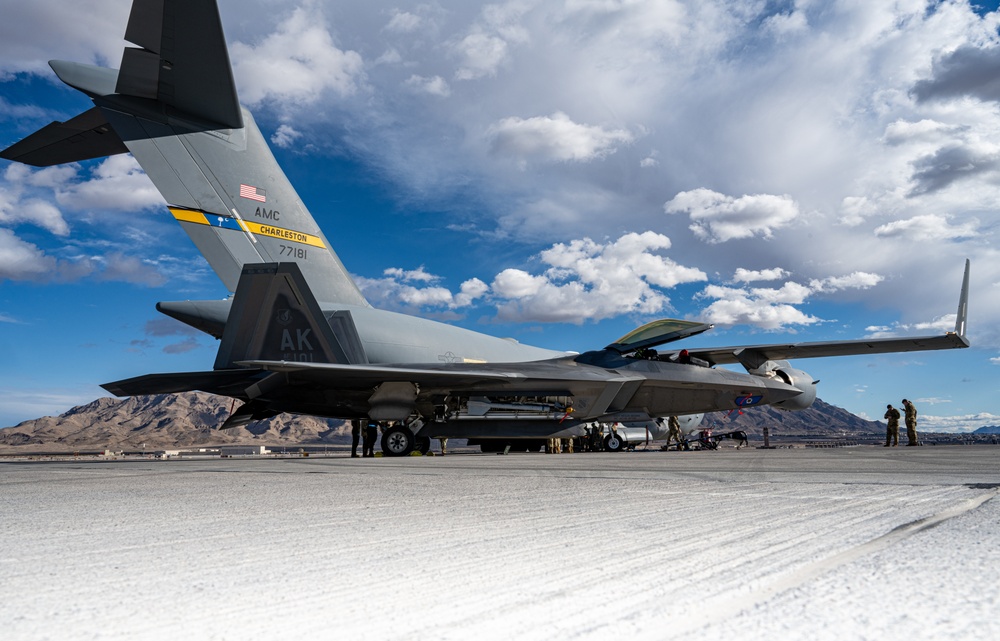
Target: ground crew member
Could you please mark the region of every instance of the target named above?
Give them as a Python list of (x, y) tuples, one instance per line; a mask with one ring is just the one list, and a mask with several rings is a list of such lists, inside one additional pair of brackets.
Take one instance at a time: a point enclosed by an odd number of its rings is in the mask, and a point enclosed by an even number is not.
[(447, 447), (448, 437), (439, 437), (440, 446), (441, 450), (441, 454), (443, 455), (447, 454)]
[(900, 412), (889, 403), (884, 417), (887, 421), (886, 443), (884, 447), (894, 446), (898, 445), (899, 426)]
[(917, 411), (913, 404), (905, 398), (902, 402), (905, 409), (905, 423), (907, 431), (908, 442), (907, 446), (914, 446), (919, 445), (916, 428), (917, 422)]
[(359, 420), (351, 420), (351, 430), (352, 444), (351, 457), (354, 458), (358, 457), (357, 450), (359, 443), (362, 428), (361, 426), (362, 422)]
[(369, 419), (366, 424), (363, 434), (363, 457), (374, 457), (374, 446), (378, 436), (378, 425), (376, 422)]
[(593, 423), (590, 429), (589, 444), (590, 451), (595, 452), (601, 451), (603, 444), (603, 437), (602, 430), (598, 423)]
[(681, 451), (681, 436), (679, 422), (678, 418), (675, 416), (670, 416), (668, 420), (668, 433), (666, 443), (663, 449), (668, 450), (672, 439), (675, 439), (677, 443), (677, 451)]

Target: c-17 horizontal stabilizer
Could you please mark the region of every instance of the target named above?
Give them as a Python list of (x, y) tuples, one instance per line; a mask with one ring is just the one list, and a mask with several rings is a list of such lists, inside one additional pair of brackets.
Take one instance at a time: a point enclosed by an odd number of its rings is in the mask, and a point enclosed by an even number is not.
[(92, 159), (129, 152), (122, 140), (112, 129), (99, 108), (95, 107), (65, 122), (53, 122), (10, 147), (0, 152), (2, 158), (38, 167), (43, 167)]

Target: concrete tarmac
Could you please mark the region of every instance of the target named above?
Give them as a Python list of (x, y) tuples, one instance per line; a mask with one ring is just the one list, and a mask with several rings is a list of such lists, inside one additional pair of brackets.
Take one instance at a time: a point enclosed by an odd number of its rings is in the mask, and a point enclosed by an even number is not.
[(1000, 500), (1000, 446), (878, 447), (846, 448), (554, 455), (534, 454), (359, 459), (330, 458), (19, 462), (0, 462), (0, 618), (4, 639), (265, 639), (301, 637), (368, 639), (909, 639), (1000, 639)]

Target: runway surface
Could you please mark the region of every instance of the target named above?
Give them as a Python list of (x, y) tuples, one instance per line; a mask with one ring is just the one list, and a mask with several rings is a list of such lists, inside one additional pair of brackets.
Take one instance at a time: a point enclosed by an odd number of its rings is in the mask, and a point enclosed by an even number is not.
[(885, 448), (865, 446), (834, 449), (755, 450), (673, 453), (470, 455), (392, 459), (329, 458), (0, 463), (0, 622), (3, 639), (239, 639), (312, 638), (373, 639), (752, 639), (999, 639), (1000, 627), (1000, 446)]

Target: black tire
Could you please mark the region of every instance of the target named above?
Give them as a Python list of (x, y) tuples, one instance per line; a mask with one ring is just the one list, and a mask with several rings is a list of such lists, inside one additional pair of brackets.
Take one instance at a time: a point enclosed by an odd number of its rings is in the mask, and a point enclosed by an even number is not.
[(384, 431), (381, 440), (381, 446), (383, 455), (388, 457), (407, 456), (414, 450), (416, 438), (408, 428), (400, 426), (394, 426)]
[(604, 450), (610, 452), (620, 452), (624, 450), (626, 446), (626, 442), (620, 436), (615, 433), (611, 433), (604, 438)]
[(431, 441), (430, 437), (417, 437), (415, 441), (415, 450), (419, 452), (423, 455), (426, 455), (430, 451), (431, 445)]

